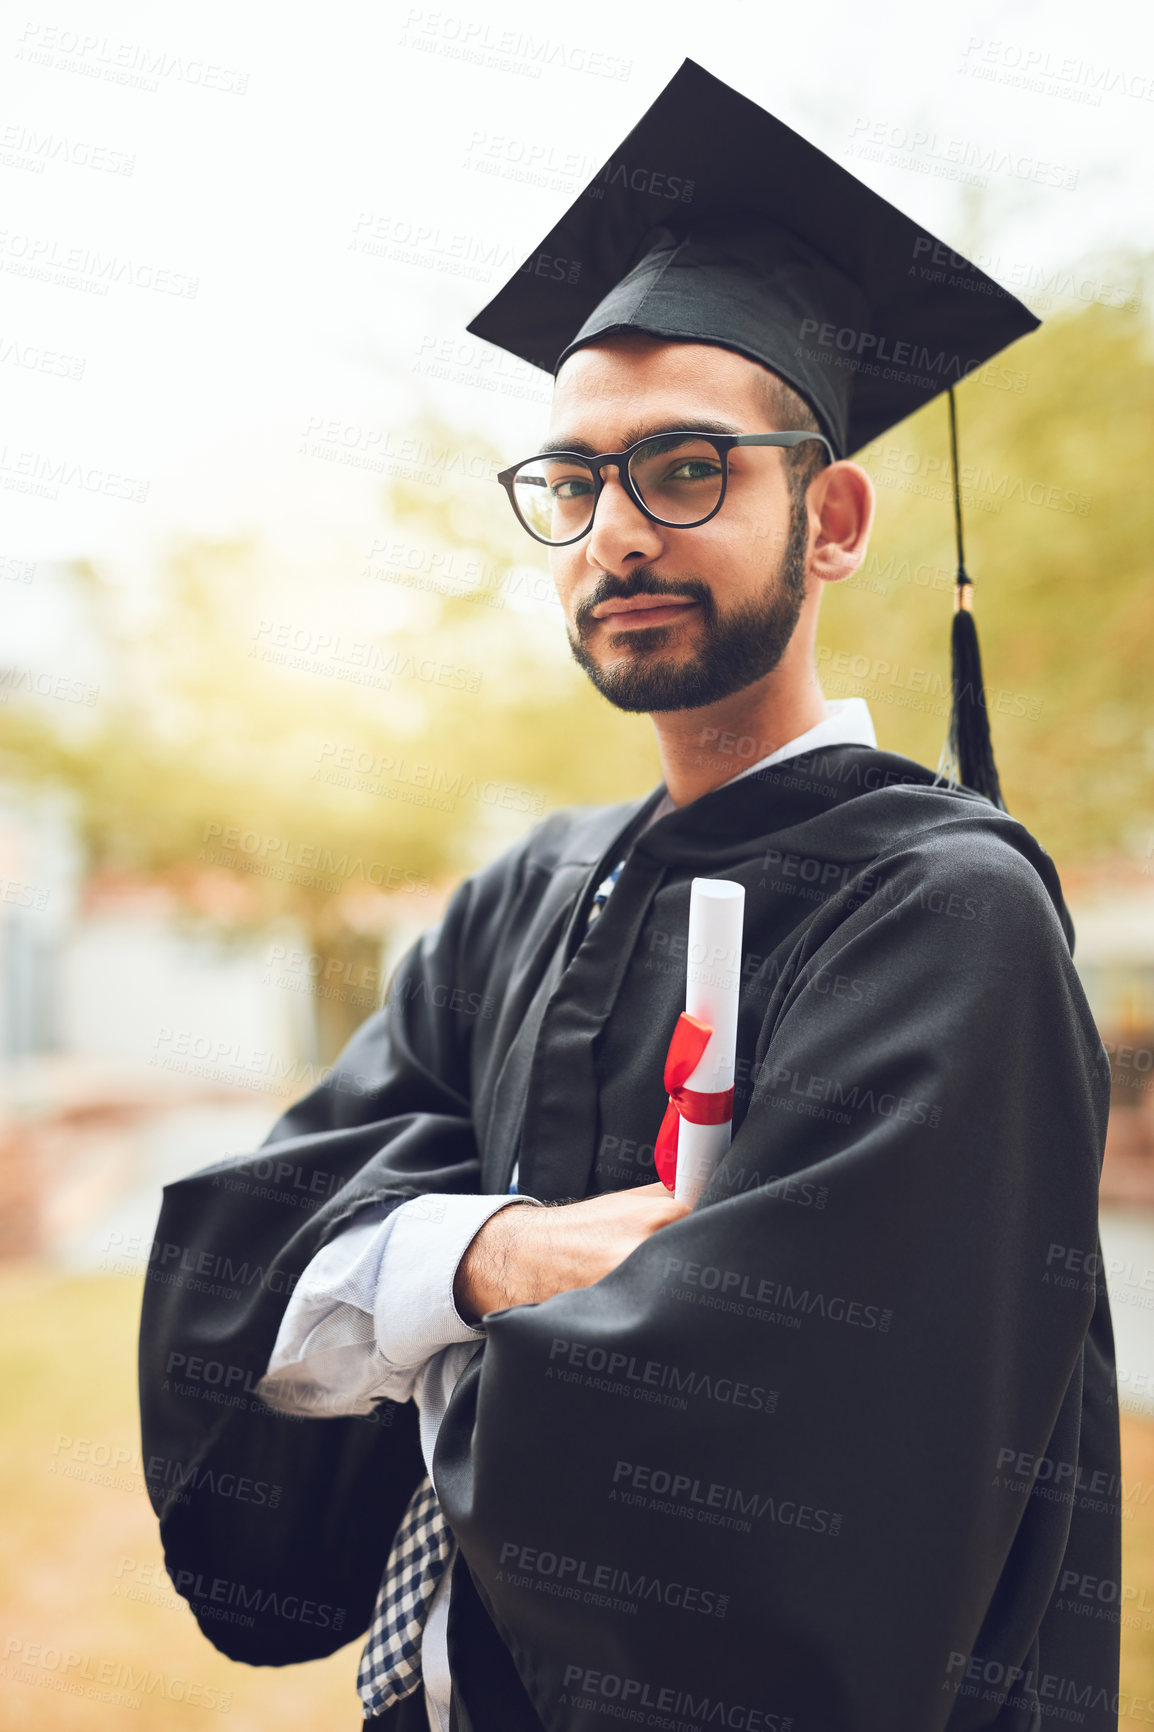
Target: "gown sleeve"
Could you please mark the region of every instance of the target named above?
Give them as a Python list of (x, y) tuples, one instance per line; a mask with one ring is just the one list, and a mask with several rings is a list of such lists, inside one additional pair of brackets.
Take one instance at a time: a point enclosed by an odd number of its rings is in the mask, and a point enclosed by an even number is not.
[(257, 1393), (293, 1289), (313, 1257), (369, 1206), (383, 1218), (413, 1197), (480, 1192), (480, 1167), (470, 1108), (470, 1043), (475, 1016), (454, 1007), (478, 1003), (500, 918), (499, 895), (483, 896), (473, 878), (454, 895), (442, 925), (415, 944), (397, 967), (386, 1006), (363, 1025), (320, 1086), (284, 1114), (255, 1155), (216, 1164), (166, 1187), (146, 1276), (139, 1349), (142, 1454), (170, 1574), (210, 1640), (230, 1656), (253, 1663), (287, 1664), (330, 1653), (366, 1628), (396, 1524), (423, 1470), (414, 1408), (385, 1399), (358, 1417), (325, 1417), (323, 1390), (312, 1418), (273, 1412)]
[[(809, 924), (766, 1016), (744, 1114), (727, 1156), (692, 1213), (654, 1234), (596, 1285), (487, 1315), (488, 1339), (454, 1394), (438, 1440), (433, 1479), (477, 1586), (543, 1722), (556, 1732), (605, 1726), (607, 1712), (640, 1721), (845, 1732), (920, 1732), (1036, 1722), (998, 1719), (994, 1699), (1046, 1669), (1108, 1694), (1117, 1678), (1082, 1675), (1096, 1652), (1085, 1620), (1069, 1619), (1064, 1654), (1056, 1646), (1051, 1604), (1075, 1530), (1069, 1501), (1039, 1499), (1006, 1462), (1078, 1461), (1084, 1378), (1100, 1377), (1111, 1347), (1102, 1282), (1058, 1278), (1064, 1266), (1096, 1268), (1098, 1182), (1108, 1103), (1108, 1067), (1055, 912), (1030, 864), (992, 835), (955, 832), (908, 847)], [(1073, 1557), (1073, 1567), (1118, 1580), (1108, 1523)]]

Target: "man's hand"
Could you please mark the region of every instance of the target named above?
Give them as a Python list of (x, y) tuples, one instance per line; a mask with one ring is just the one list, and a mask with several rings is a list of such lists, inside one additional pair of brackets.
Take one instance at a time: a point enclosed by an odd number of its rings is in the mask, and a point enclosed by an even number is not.
[(558, 1206), (517, 1205), (498, 1209), (475, 1235), (458, 1267), (452, 1294), (460, 1316), (475, 1325), (487, 1312), (540, 1301), (561, 1292), (592, 1285), (619, 1264), (651, 1234), (689, 1213), (689, 1204), (677, 1201), (659, 1181)]

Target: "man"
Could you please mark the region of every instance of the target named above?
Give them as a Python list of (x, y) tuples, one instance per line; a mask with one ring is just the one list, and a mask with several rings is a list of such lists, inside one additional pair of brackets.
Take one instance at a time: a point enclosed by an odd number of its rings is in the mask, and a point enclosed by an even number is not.
[[(173, 1577), (213, 1639), (235, 1657), (274, 1665), (330, 1651), (373, 1619), (359, 1680), (368, 1722), (396, 1732), (531, 1732), (632, 1724), (856, 1732), (1032, 1726), (1057, 1701), (1095, 1730), (1116, 1725), (1117, 1624), (1082, 1614), (1119, 1597), (1118, 1440), (1109, 1309), (1097, 1262), (1097, 1189), (1109, 1070), (1070, 959), (1071, 930), (1051, 861), (998, 805), (878, 748), (863, 704), (826, 705), (812, 656), (821, 592), (861, 564), (874, 511), (869, 477), (842, 455), (943, 387), (905, 360), (882, 377), (823, 353), (822, 329), (896, 333), (910, 347), (951, 316), (980, 360), (1036, 321), (961, 260), (957, 304), (902, 278), (927, 236), (690, 62), (623, 146), (621, 162), (698, 163), (703, 206), (672, 230), (633, 196), (574, 209), (537, 256), (594, 260), (578, 303), (529, 272), (473, 325), (557, 370), (548, 443), (501, 478), (523, 526), (547, 545), (575, 657), (611, 702), (653, 716), (665, 785), (633, 804), (558, 813), (458, 891), (324, 1084), (279, 1121), (263, 1155), (169, 1186), (141, 1340), (147, 1454), (184, 1464), (184, 1501), (155, 1488)], [(652, 1176), (665, 1050), (684, 997), (685, 921), (693, 876), (733, 878), (747, 894), (732, 1147), (692, 1210)], [(812, 206), (884, 242), (812, 244), (792, 177), (725, 195), (699, 140), (677, 143), (687, 103), (706, 131), (714, 105), (723, 167), (800, 150)], [(214, 1504), (210, 1476), (260, 1471), (286, 1489), (279, 1509)], [(301, 1190), (325, 1199), (302, 1220)]]

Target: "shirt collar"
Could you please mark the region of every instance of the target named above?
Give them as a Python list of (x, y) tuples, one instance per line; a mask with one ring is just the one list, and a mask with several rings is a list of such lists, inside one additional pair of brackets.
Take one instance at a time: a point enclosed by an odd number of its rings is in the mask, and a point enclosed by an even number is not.
[(846, 744), (860, 744), (877, 749), (877, 740), (868, 705), (863, 697), (827, 700), (829, 715), (813, 727), (731, 778), (731, 782), (753, 774), (767, 767), (818, 748)]
[[(816, 725), (735, 775), (719, 786), (727, 786), (768, 767), (819, 748), (848, 744), (857, 744), (877, 748), (877, 740), (868, 704), (864, 698), (855, 696), (842, 699), (826, 700), (827, 716)], [(644, 828), (677, 809), (667, 792), (650, 817)]]

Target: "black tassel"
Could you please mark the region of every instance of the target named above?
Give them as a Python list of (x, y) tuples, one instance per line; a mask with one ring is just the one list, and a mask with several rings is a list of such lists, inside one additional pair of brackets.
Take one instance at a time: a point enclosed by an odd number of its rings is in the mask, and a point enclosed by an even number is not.
[(948, 393), (958, 566), (951, 642), (952, 698), (947, 740), (937, 774), (981, 794), (1002, 811), (1006, 810), (994, 757), (976, 628), (972, 612), (973, 584), (965, 571), (954, 391)]
[(958, 585), (952, 631), (952, 702), (947, 750), (949, 757), (957, 767), (957, 778), (963, 785), (984, 796), (1000, 809), (1006, 810), (993, 753), (984, 689), (978, 637), (970, 603), (972, 586), (968, 581)]

